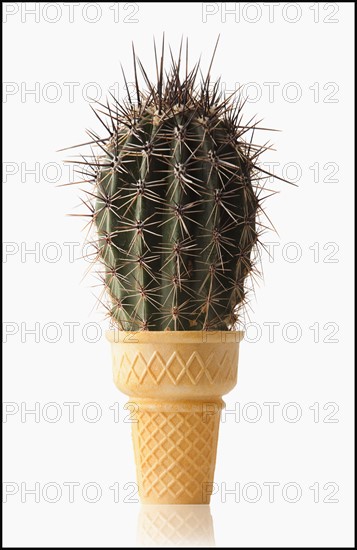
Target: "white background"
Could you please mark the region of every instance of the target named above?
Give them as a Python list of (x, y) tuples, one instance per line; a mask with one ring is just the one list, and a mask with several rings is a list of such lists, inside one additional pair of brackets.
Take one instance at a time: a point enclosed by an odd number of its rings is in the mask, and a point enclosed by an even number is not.
[[(85, 128), (101, 130), (89, 106), (89, 83), (98, 83), (104, 95), (117, 81), (120, 95), (124, 94), (119, 62), (131, 72), (131, 40), (148, 71), (153, 75), (152, 37), (160, 39), (163, 31), (176, 52), (182, 35), (189, 38), (192, 63), (201, 55), (206, 68), (218, 33), (222, 34), (212, 76), (221, 75), (227, 89), (249, 82), (246, 121), (257, 112), (267, 127), (279, 128), (283, 132), (260, 136), (262, 143), (270, 137), (278, 151), (265, 154), (263, 160), (277, 162), (276, 173), (298, 179), (298, 188), (275, 182), (280, 194), (270, 200), (267, 210), (280, 235), (266, 235), (265, 240), (276, 243), (273, 262), (264, 254), (264, 280), (252, 301), (251, 324), (241, 348), (239, 385), (225, 398), (228, 410), (237, 410), (222, 422), (216, 471), (217, 493), (212, 497), (211, 508), (216, 546), (277, 547), (352, 547), (352, 455), (353, 451), (352, 410), (352, 219), (353, 175), (352, 109), (353, 87), (352, 55), (353, 3), (277, 4), (272, 14), (267, 4), (172, 3), (100, 4), (100, 14), (92, 4), (27, 4), (38, 13), (27, 14), (25, 4), (6, 3), (5, 37), (4, 232), (5, 247), (4, 370), (6, 412), (4, 428), (5, 546), (69, 546), (96, 547), (134, 546), (149, 540), (138, 524), (140, 505), (130, 495), (135, 474), (125, 399), (112, 384), (109, 343), (103, 338), (107, 325), (101, 310), (95, 310), (91, 274), (81, 281), (88, 266), (86, 260), (71, 261), (68, 243), (82, 243), (82, 219), (64, 216), (79, 211), (79, 188), (55, 186), (68, 181), (68, 169), (61, 166), (66, 154), (54, 152), (63, 147), (86, 141)], [(93, 503), (93, 486), (85, 497), (85, 485), (91, 481), (102, 488), (100, 501)], [(69, 503), (67, 482), (79, 482), (73, 503)], [(67, 402), (76, 402), (74, 421), (70, 423)], [(25, 491), (39, 484), (39, 502)], [(269, 503), (268, 482), (279, 483)], [(270, 422), (266, 403), (278, 403)], [(67, 323), (76, 323), (72, 343)], [(112, 485), (119, 487), (119, 502), (115, 502)], [(268, 323), (278, 323), (270, 339)], [(97, 422), (88, 421), (98, 410), (102, 413)], [(56, 487), (62, 490), (58, 502), (53, 502)], [(114, 403), (119, 411), (119, 422), (114, 422)], [(20, 413), (37, 407), (37, 415)], [(37, 324), (37, 336), (26, 332)], [(57, 422), (49, 422), (56, 412), (61, 415)], [(195, 511), (191, 521), (201, 521)], [(297, 489), (301, 498), (293, 503)], [(74, 256), (82, 255), (77, 245)]]

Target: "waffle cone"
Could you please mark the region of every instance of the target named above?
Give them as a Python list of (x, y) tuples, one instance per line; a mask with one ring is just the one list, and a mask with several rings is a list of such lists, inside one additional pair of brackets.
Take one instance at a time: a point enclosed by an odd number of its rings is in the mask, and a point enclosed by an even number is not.
[(132, 431), (140, 499), (145, 504), (209, 504), (213, 486), (221, 408), (225, 405), (221, 398), (236, 385), (237, 377), (239, 343), (243, 336), (243, 332), (131, 332), (109, 331), (107, 336), (112, 345), (114, 383), (122, 391), (129, 396), (133, 413)]

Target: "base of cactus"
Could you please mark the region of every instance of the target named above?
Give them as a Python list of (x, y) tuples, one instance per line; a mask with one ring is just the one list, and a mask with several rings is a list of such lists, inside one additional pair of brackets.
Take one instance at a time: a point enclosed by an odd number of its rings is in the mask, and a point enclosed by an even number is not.
[(107, 336), (112, 346), (114, 382), (121, 391), (130, 396), (133, 414), (132, 432), (137, 472), (137, 478), (141, 502), (149, 504), (208, 504), (212, 493), (221, 408), (225, 405), (220, 397), (232, 389), (237, 381), (239, 343), (243, 337), (243, 333), (230, 331), (204, 332), (183, 331), (179, 332), (134, 332), (108, 331)]

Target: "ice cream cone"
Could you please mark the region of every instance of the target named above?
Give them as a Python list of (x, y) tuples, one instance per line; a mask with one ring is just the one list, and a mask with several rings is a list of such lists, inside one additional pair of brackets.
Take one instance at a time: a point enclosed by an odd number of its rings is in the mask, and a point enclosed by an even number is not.
[(112, 345), (114, 383), (121, 391), (130, 396), (134, 419), (132, 430), (137, 472), (137, 478), (141, 502), (149, 504), (208, 504), (212, 493), (221, 408), (225, 405), (220, 397), (232, 389), (237, 381), (239, 343), (243, 336), (243, 332), (204, 332), (192, 331), (160, 332), (156, 331), (134, 332), (108, 331), (107, 336)]

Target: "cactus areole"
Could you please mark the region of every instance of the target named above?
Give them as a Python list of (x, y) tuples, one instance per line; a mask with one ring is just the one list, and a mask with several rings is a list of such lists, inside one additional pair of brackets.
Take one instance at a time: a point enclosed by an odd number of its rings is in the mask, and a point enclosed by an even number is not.
[[(122, 103), (113, 98), (113, 104), (99, 105), (96, 113), (109, 134), (103, 138), (89, 132), (97, 151), (92, 157), (83, 157), (85, 180), (92, 178), (92, 186), (84, 202), (91, 208), (91, 217), (96, 229), (95, 245), (101, 264), (100, 272), (109, 300), (108, 310), (114, 325), (124, 331), (166, 331), (235, 330), (242, 306), (246, 303), (247, 283), (257, 271), (256, 265), (259, 237), (266, 225), (258, 223), (258, 214), (262, 212), (261, 203), (266, 196), (262, 192), (267, 174), (257, 166), (258, 157), (265, 148), (255, 145), (252, 136), (259, 127), (257, 123), (243, 124), (242, 119), (242, 103), (236, 95), (225, 97), (220, 92), (220, 82), (211, 83), (211, 65), (203, 78), (197, 63), (189, 72), (186, 55), (180, 51), (176, 61), (171, 57), (171, 68), (167, 74), (164, 68), (164, 50), (158, 61), (155, 48), (156, 70), (156, 84), (152, 83), (140, 61), (134, 54), (135, 97), (131, 97), (125, 75), (128, 97)], [(145, 83), (142, 90), (138, 82), (139, 70)]]

